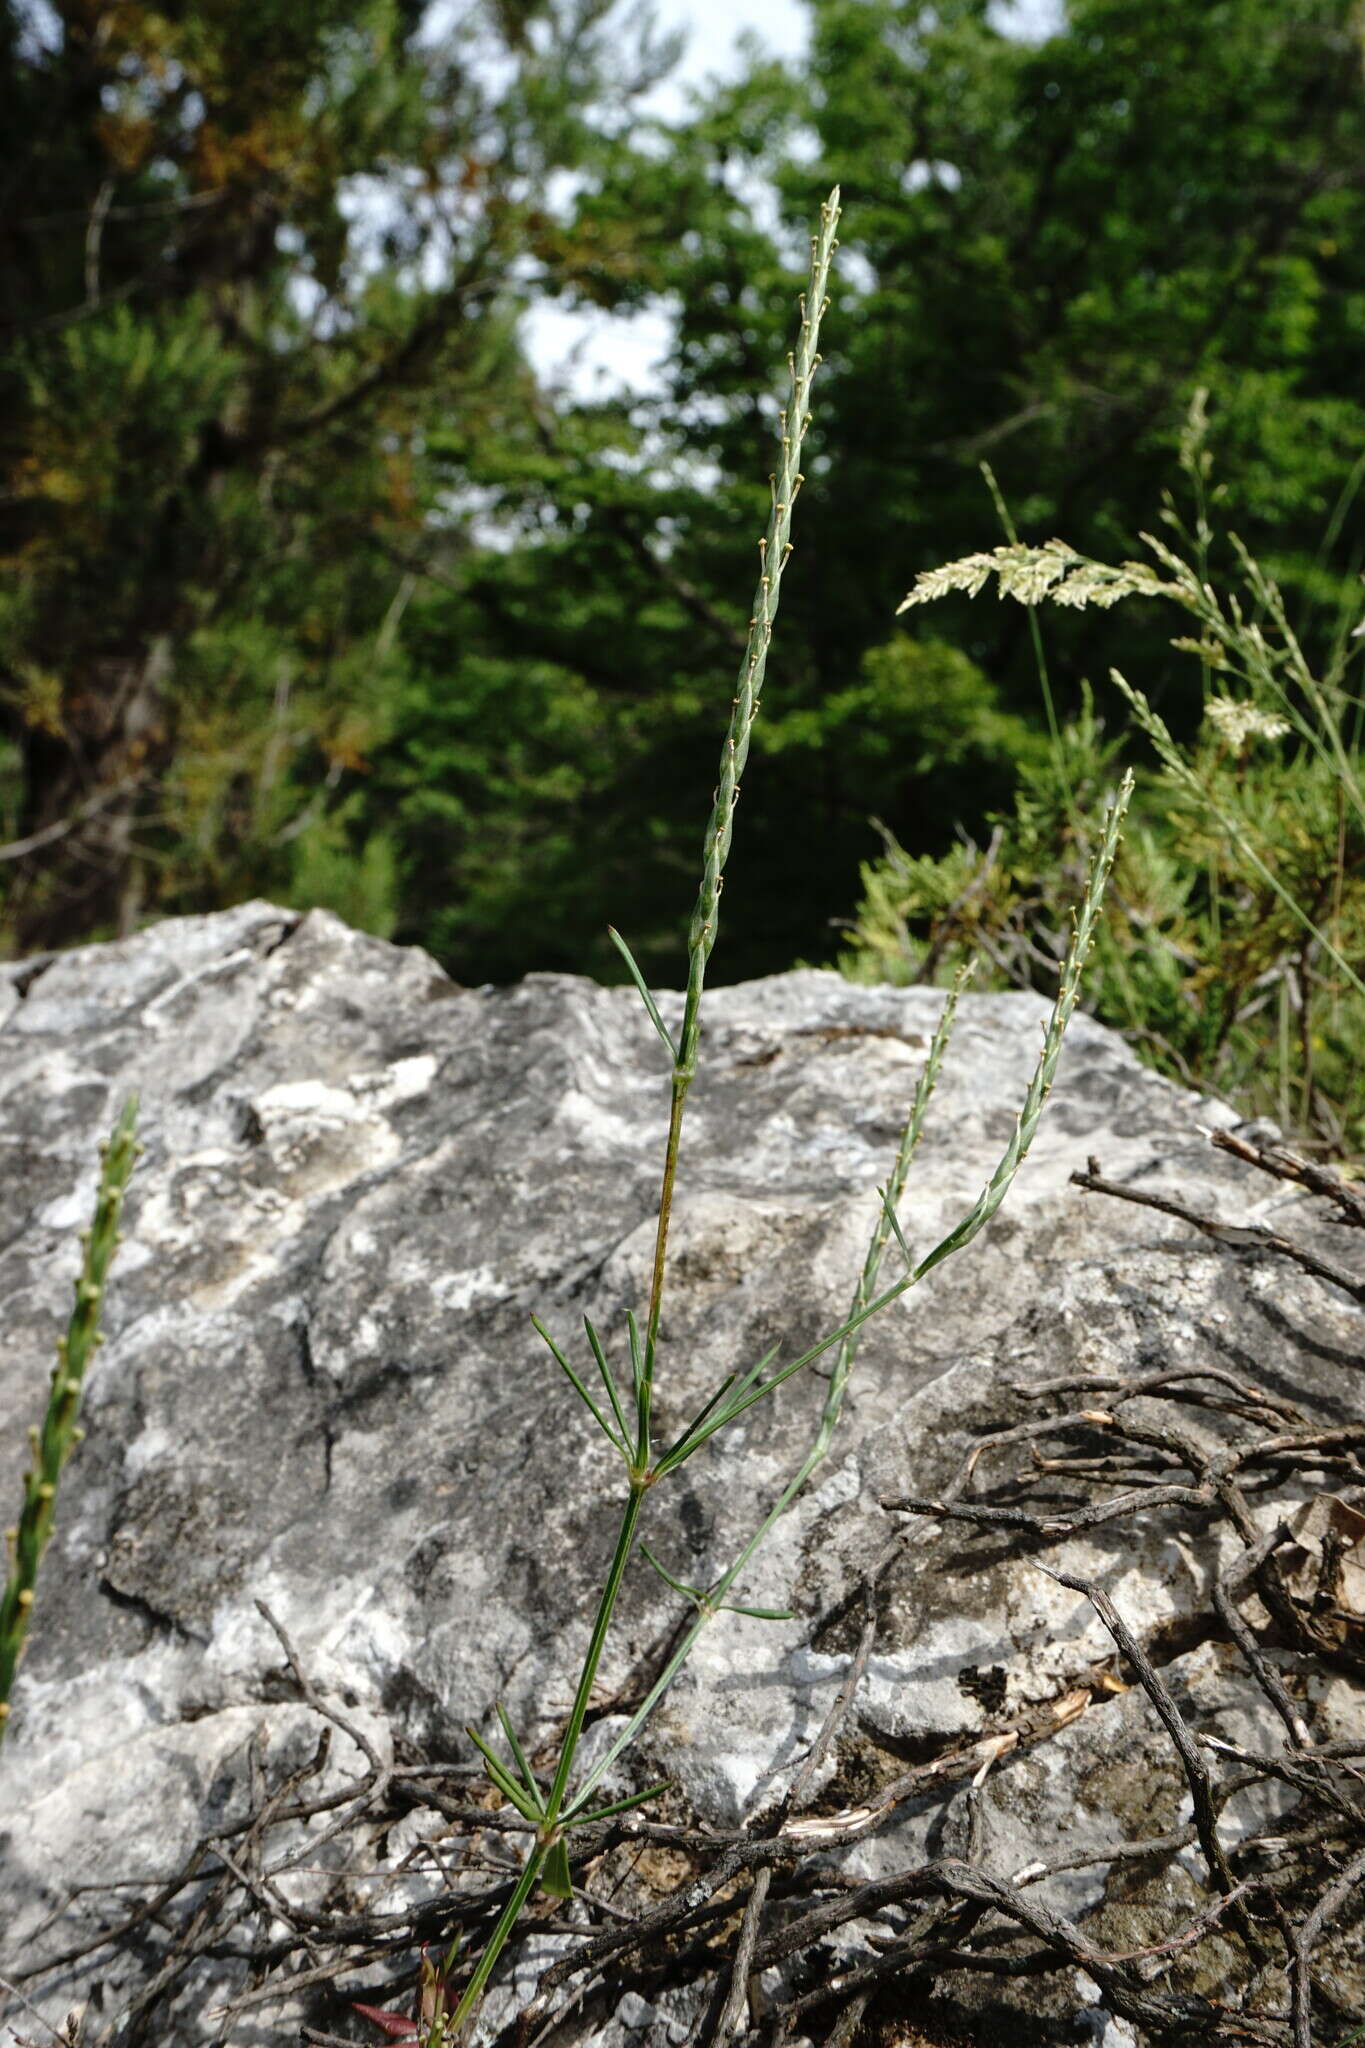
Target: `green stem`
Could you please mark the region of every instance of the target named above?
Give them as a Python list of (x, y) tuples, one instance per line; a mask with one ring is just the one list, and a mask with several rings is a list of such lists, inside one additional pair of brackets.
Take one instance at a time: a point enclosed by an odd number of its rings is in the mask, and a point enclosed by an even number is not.
[(644, 1484), (632, 1480), (629, 1500), (619, 1530), (614, 1556), (599, 1602), (596, 1618), (561, 1748), (560, 1757), (546, 1807), (546, 1827), (552, 1827), (559, 1818), (586, 1711), (623, 1577), (633, 1546), (634, 1536), (644, 1498)]
[[(1086, 840), (1074, 790), (1068, 778), (1060, 723), (1057, 715), (1037, 612), (1037, 604), (1029, 604), (1027, 608), (1031, 641), (1050, 738), (1055, 776), (1077, 847), (1085, 854)], [(1020, 545), (1017, 528), (990, 463), (983, 460), (980, 467), (1008, 542), (1013, 546)]]
[[(659, 1204), (645, 1345), (645, 1364), (647, 1376), (652, 1374), (662, 1303), (666, 1266), (667, 1244), (686, 1096), (691, 1077), (675, 1070), (663, 1178)], [(648, 1461), (648, 1444), (642, 1443), (637, 1447), (641, 1461)]]
[(548, 1851), (548, 1846), (538, 1844), (532, 1851), (451, 2019), (449, 2038), (453, 2044), (465, 2041), (489, 1978), (535, 1884)]
[(596, 1618), (561, 1748), (558, 1766), (541, 1824), (540, 1837), (527, 1860), (517, 1884), (492, 1933), (452, 2019), (453, 2043), (462, 2043), (498, 1957), (559, 1838), (557, 1826), (585, 1715), (614, 1609), (631, 1552), (644, 1494), (643, 1485), (632, 1482), (630, 1496), (619, 1530), (614, 1556), (599, 1602)]

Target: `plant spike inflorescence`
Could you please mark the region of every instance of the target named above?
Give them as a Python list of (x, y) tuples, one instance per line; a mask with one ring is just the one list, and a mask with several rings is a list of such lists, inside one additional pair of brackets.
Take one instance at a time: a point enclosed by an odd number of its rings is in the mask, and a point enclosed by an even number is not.
[(65, 1337), (60, 1340), (43, 1426), (32, 1430), (33, 1462), (25, 1480), (23, 1503), (17, 1527), (6, 1533), (12, 1557), (0, 1608), (0, 1742), (9, 1723), (11, 1691), (31, 1617), (40, 1561), (51, 1535), (57, 1488), (63, 1466), (81, 1435), (78, 1420), (86, 1370), (100, 1341), (99, 1320), (107, 1275), (120, 1238), (118, 1228), (124, 1194), (140, 1149), (135, 1138), (137, 1103), (135, 1096), (126, 1103), (109, 1142), (101, 1148), (102, 1169), (92, 1225), (83, 1237), (84, 1255), (75, 1290), (76, 1298)]

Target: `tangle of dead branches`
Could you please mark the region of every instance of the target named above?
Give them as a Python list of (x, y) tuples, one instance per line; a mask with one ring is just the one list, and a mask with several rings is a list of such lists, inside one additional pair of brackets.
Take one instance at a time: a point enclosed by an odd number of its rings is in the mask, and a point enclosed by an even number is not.
[[(889, 2041), (896, 2016), (971, 1979), (1090, 1978), (1106, 2008), (1151, 2041), (1333, 2048), (1365, 2038), (1359, 1921), (1365, 1870), (1365, 1744), (1314, 1735), (1322, 1678), (1365, 1679), (1365, 1615), (1356, 1603), (1365, 1563), (1365, 1422), (1324, 1421), (1213, 1362), (1118, 1373), (1075, 1372), (1014, 1390), (1037, 1414), (979, 1439), (946, 1491), (894, 1497), (895, 1533), (842, 1606), (858, 1634), (822, 1731), (782, 1801), (748, 1827), (725, 1831), (622, 1813), (576, 1838), (574, 1901), (542, 1903), (526, 1933), (561, 1937), (499, 2048), (590, 2040), (629, 1990), (648, 1999), (691, 1986), (700, 2044)], [(323, 2047), (375, 2038), (353, 2002), (413, 2010), (420, 1949), (479, 1944), (511, 1893), (524, 1821), (509, 1807), (494, 1808), (473, 1764), (384, 1760), (361, 1724), (313, 1686), (281, 1624), (262, 1606), (281, 1646), (280, 1685), (316, 1718), (316, 1749), (272, 1775), (262, 1742), (250, 1745), (241, 1815), (202, 1837), (178, 1871), (121, 1887), (134, 1901), (114, 1911), (108, 1887), (70, 1900), (59, 1945), (10, 1964), (1, 1985), (17, 2010), (121, 1953), (142, 1959), (142, 1987), (113, 2015), (60, 2034), (89, 2048), (144, 2048), (181, 2030), (200, 1986), (213, 1987), (195, 2021), (224, 2041), (247, 2019)], [(891, 1775), (856, 1804), (828, 1812), (821, 1767), (845, 1733), (877, 1635), (878, 1588), (898, 1556), (942, 1525), (999, 1535), (1089, 1604), (1112, 1640), (1116, 1675), (1087, 1677), (1045, 1704)], [(1179, 1825), (1002, 1870), (979, 1856), (981, 1784), (1131, 1688), (1143, 1693), (1186, 1793)], [(1257, 1749), (1212, 1735), (1183, 1711), (1161, 1661), (1101, 1587), (1048, 1560), (1069, 1537), (1124, 1524), (1183, 1526), (1211, 1557), (1212, 1629), (1274, 1734)], [(1050, 1903), (1048, 1879), (1084, 1868), (1129, 1874), (1160, 1933), (1150, 1944), (1113, 1948)], [(966, 1806), (966, 1853), (937, 1855), (868, 1881), (849, 1872), (839, 1853), (928, 1801)], [(1290, 1260), (1359, 1301), (1365, 1286), (1355, 1274), (1274, 1232), (1240, 1228), (1106, 1179), (1092, 1160), (1082, 1188), (1162, 1208), (1242, 1258)], [(1328, 1204), (1345, 1231), (1365, 1227), (1365, 1196), (1324, 1168), (1220, 1132), (1224, 1151)], [(1228, 1825), (1229, 1803), (1261, 1789), (1258, 1826)], [(1177, 1862), (1198, 1874), (1196, 1904), (1168, 1883)], [(412, 1815), (426, 1827), (400, 1855), (389, 1838)], [(390, 2035), (418, 2039), (417, 2024), (391, 2020)], [(338, 1778), (338, 1749), (358, 1760)]]

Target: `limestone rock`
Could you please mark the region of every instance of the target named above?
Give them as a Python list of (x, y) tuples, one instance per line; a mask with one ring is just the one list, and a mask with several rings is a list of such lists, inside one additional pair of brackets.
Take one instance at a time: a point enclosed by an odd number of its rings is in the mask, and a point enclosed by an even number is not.
[[(546, 975), (507, 989), (457, 989), (426, 956), (260, 903), (0, 972), (1, 1499), (17, 1500), (25, 1423), (37, 1417), (95, 1186), (97, 1144), (129, 1089), (141, 1091), (143, 1143), (86, 1408), (87, 1438), (68, 1470), (0, 1771), (0, 1975), (65, 1944), (72, 1888), (169, 1869), (241, 1792), (246, 1741), (263, 1724), (277, 1748), (298, 1741), (303, 1708), (281, 1697), (279, 1648), (254, 1603), (264, 1598), (290, 1631), (308, 1673), (384, 1750), (469, 1756), (463, 1728), (503, 1701), (531, 1743), (548, 1741), (566, 1706), (613, 1533), (612, 1460), (528, 1324), (534, 1310), (577, 1357), (586, 1312), (623, 1359), (625, 1311), (644, 1306), (667, 1097), (663, 1053), (632, 992)], [(1353, 1411), (1359, 1317), (1310, 1278), (1232, 1257), (1164, 1218), (1077, 1193), (1067, 1179), (1086, 1160), (1239, 1216), (1279, 1200), (1212, 1153), (1205, 1133), (1232, 1115), (1154, 1078), (1112, 1034), (1078, 1017), (1035, 1151), (988, 1235), (868, 1327), (834, 1453), (754, 1566), (739, 1598), (796, 1611), (788, 1623), (721, 1617), (646, 1735), (637, 1770), (664, 1768), (702, 1817), (728, 1823), (762, 1800), (809, 1744), (847, 1664), (839, 1595), (891, 1526), (881, 1498), (945, 1485), (976, 1435), (1010, 1417), (1011, 1381), (1213, 1354), (1331, 1415)], [(659, 1381), (659, 1432), (681, 1427), (720, 1377), (781, 1341), (789, 1356), (842, 1318), (939, 1003), (933, 991), (868, 989), (805, 970), (708, 996), (702, 1066), (685, 1136)], [(994, 1715), (1056, 1696), (1112, 1649), (1089, 1607), (1014, 1554), (939, 1532), (895, 1573), (860, 1706), (859, 1740), (894, 1757), (982, 1730)], [(911, 1245), (927, 1249), (969, 1205), (998, 1159), (1035, 1058), (1045, 1002), (1025, 995), (967, 996), (902, 1217)], [(649, 1540), (676, 1577), (705, 1581), (727, 1561), (806, 1449), (825, 1391), (818, 1367), (792, 1382), (652, 1497)], [(1166, 1526), (1071, 1545), (1064, 1561), (1106, 1585), (1134, 1628), (1190, 1650), (1208, 1613), (1210, 1559)], [(606, 1707), (668, 1634), (678, 1603), (645, 1567), (635, 1567), (601, 1674)], [(51, 2016), (92, 1994), (111, 2012), (147, 1966), (135, 1944), (67, 1972), (39, 2001)], [(1066, 1786), (1040, 1762), (999, 1830), (1056, 1832)], [(176, 2012), (158, 2037), (169, 2046), (202, 2038), (195, 2015)], [(625, 2009), (597, 2039), (643, 2039)]]

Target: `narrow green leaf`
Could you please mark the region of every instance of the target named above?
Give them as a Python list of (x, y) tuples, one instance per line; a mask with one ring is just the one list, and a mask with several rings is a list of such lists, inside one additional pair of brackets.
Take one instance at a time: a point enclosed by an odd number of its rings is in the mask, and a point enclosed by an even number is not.
[(528, 1804), (526, 1792), (516, 1781), (488, 1744), (473, 1727), (467, 1727), (466, 1732), (483, 1757), (488, 1774), (495, 1786), (528, 1822), (537, 1823), (543, 1816), (538, 1804), (533, 1810)]
[(610, 1442), (625, 1459), (629, 1460), (629, 1450), (624, 1440), (618, 1438), (578, 1375), (539, 1319), (532, 1316), (533, 1327), (546, 1343), (556, 1361)]
[(673, 1577), (662, 1565), (646, 1544), (642, 1542), (638, 1546), (640, 1551), (660, 1579), (679, 1595), (695, 1605), (700, 1605), (704, 1597), (700, 1590)]
[(659, 1036), (669, 1052), (672, 1063), (676, 1066), (678, 1061), (678, 1049), (662, 1019), (654, 999), (627, 943), (617, 930), (609, 924), (608, 929), (609, 935), (625, 962), (645, 1005), (648, 1014)]
[(717, 1608), (715, 1612), (728, 1612), (769, 1621), (787, 1621), (794, 1618), (794, 1609), (779, 1610), (729, 1603)]
[(734, 1384), (737, 1377), (732, 1371), (698, 1413), (667, 1449), (659, 1455), (658, 1465), (660, 1470), (667, 1469), (667, 1461), (685, 1444), (692, 1433), (710, 1414)]
[(627, 1311), (627, 1324), (631, 1356), (637, 1423), (635, 1454), (637, 1460), (644, 1461), (649, 1457), (652, 1380), (652, 1360), (642, 1352), (638, 1326), (633, 1312)]
[(612, 1370), (609, 1365), (598, 1335), (590, 1319), (585, 1315), (584, 1326), (619, 1428), (622, 1444), (629, 1443), (629, 1433)]
[(529, 1823), (536, 1824), (541, 1816), (531, 1806), (524, 1790), (491, 1752), (485, 1752), (485, 1769), (491, 1783)]
[(780, 1342), (770, 1347), (750, 1369), (737, 1380), (734, 1392), (736, 1397), (746, 1392), (751, 1385), (760, 1378), (777, 1356), (781, 1347)]
[(538, 1807), (541, 1802), (541, 1790), (530, 1767), (511, 1722), (501, 1702), (495, 1702), (495, 1708), (505, 1735), (522, 1776), (529, 1796)]
[(750, 1396), (762, 1373), (777, 1355), (781, 1345), (773, 1345), (756, 1364), (739, 1377), (732, 1375), (727, 1397), (719, 1409), (714, 1409), (714, 1403), (708, 1403), (683, 1434), (655, 1463), (656, 1480), (675, 1470), (690, 1457), (701, 1444), (752, 1403)]
[(631, 1795), (565, 1822), (565, 1828), (584, 1826), (635, 1808), (670, 1788), (671, 1781), (662, 1781), (636, 1794)]
[(914, 1263), (913, 1257), (900, 1225), (891, 1197), (889, 1188), (878, 1191), (881, 1195), (883, 1211), (901, 1249), (907, 1268), (912, 1270)]

